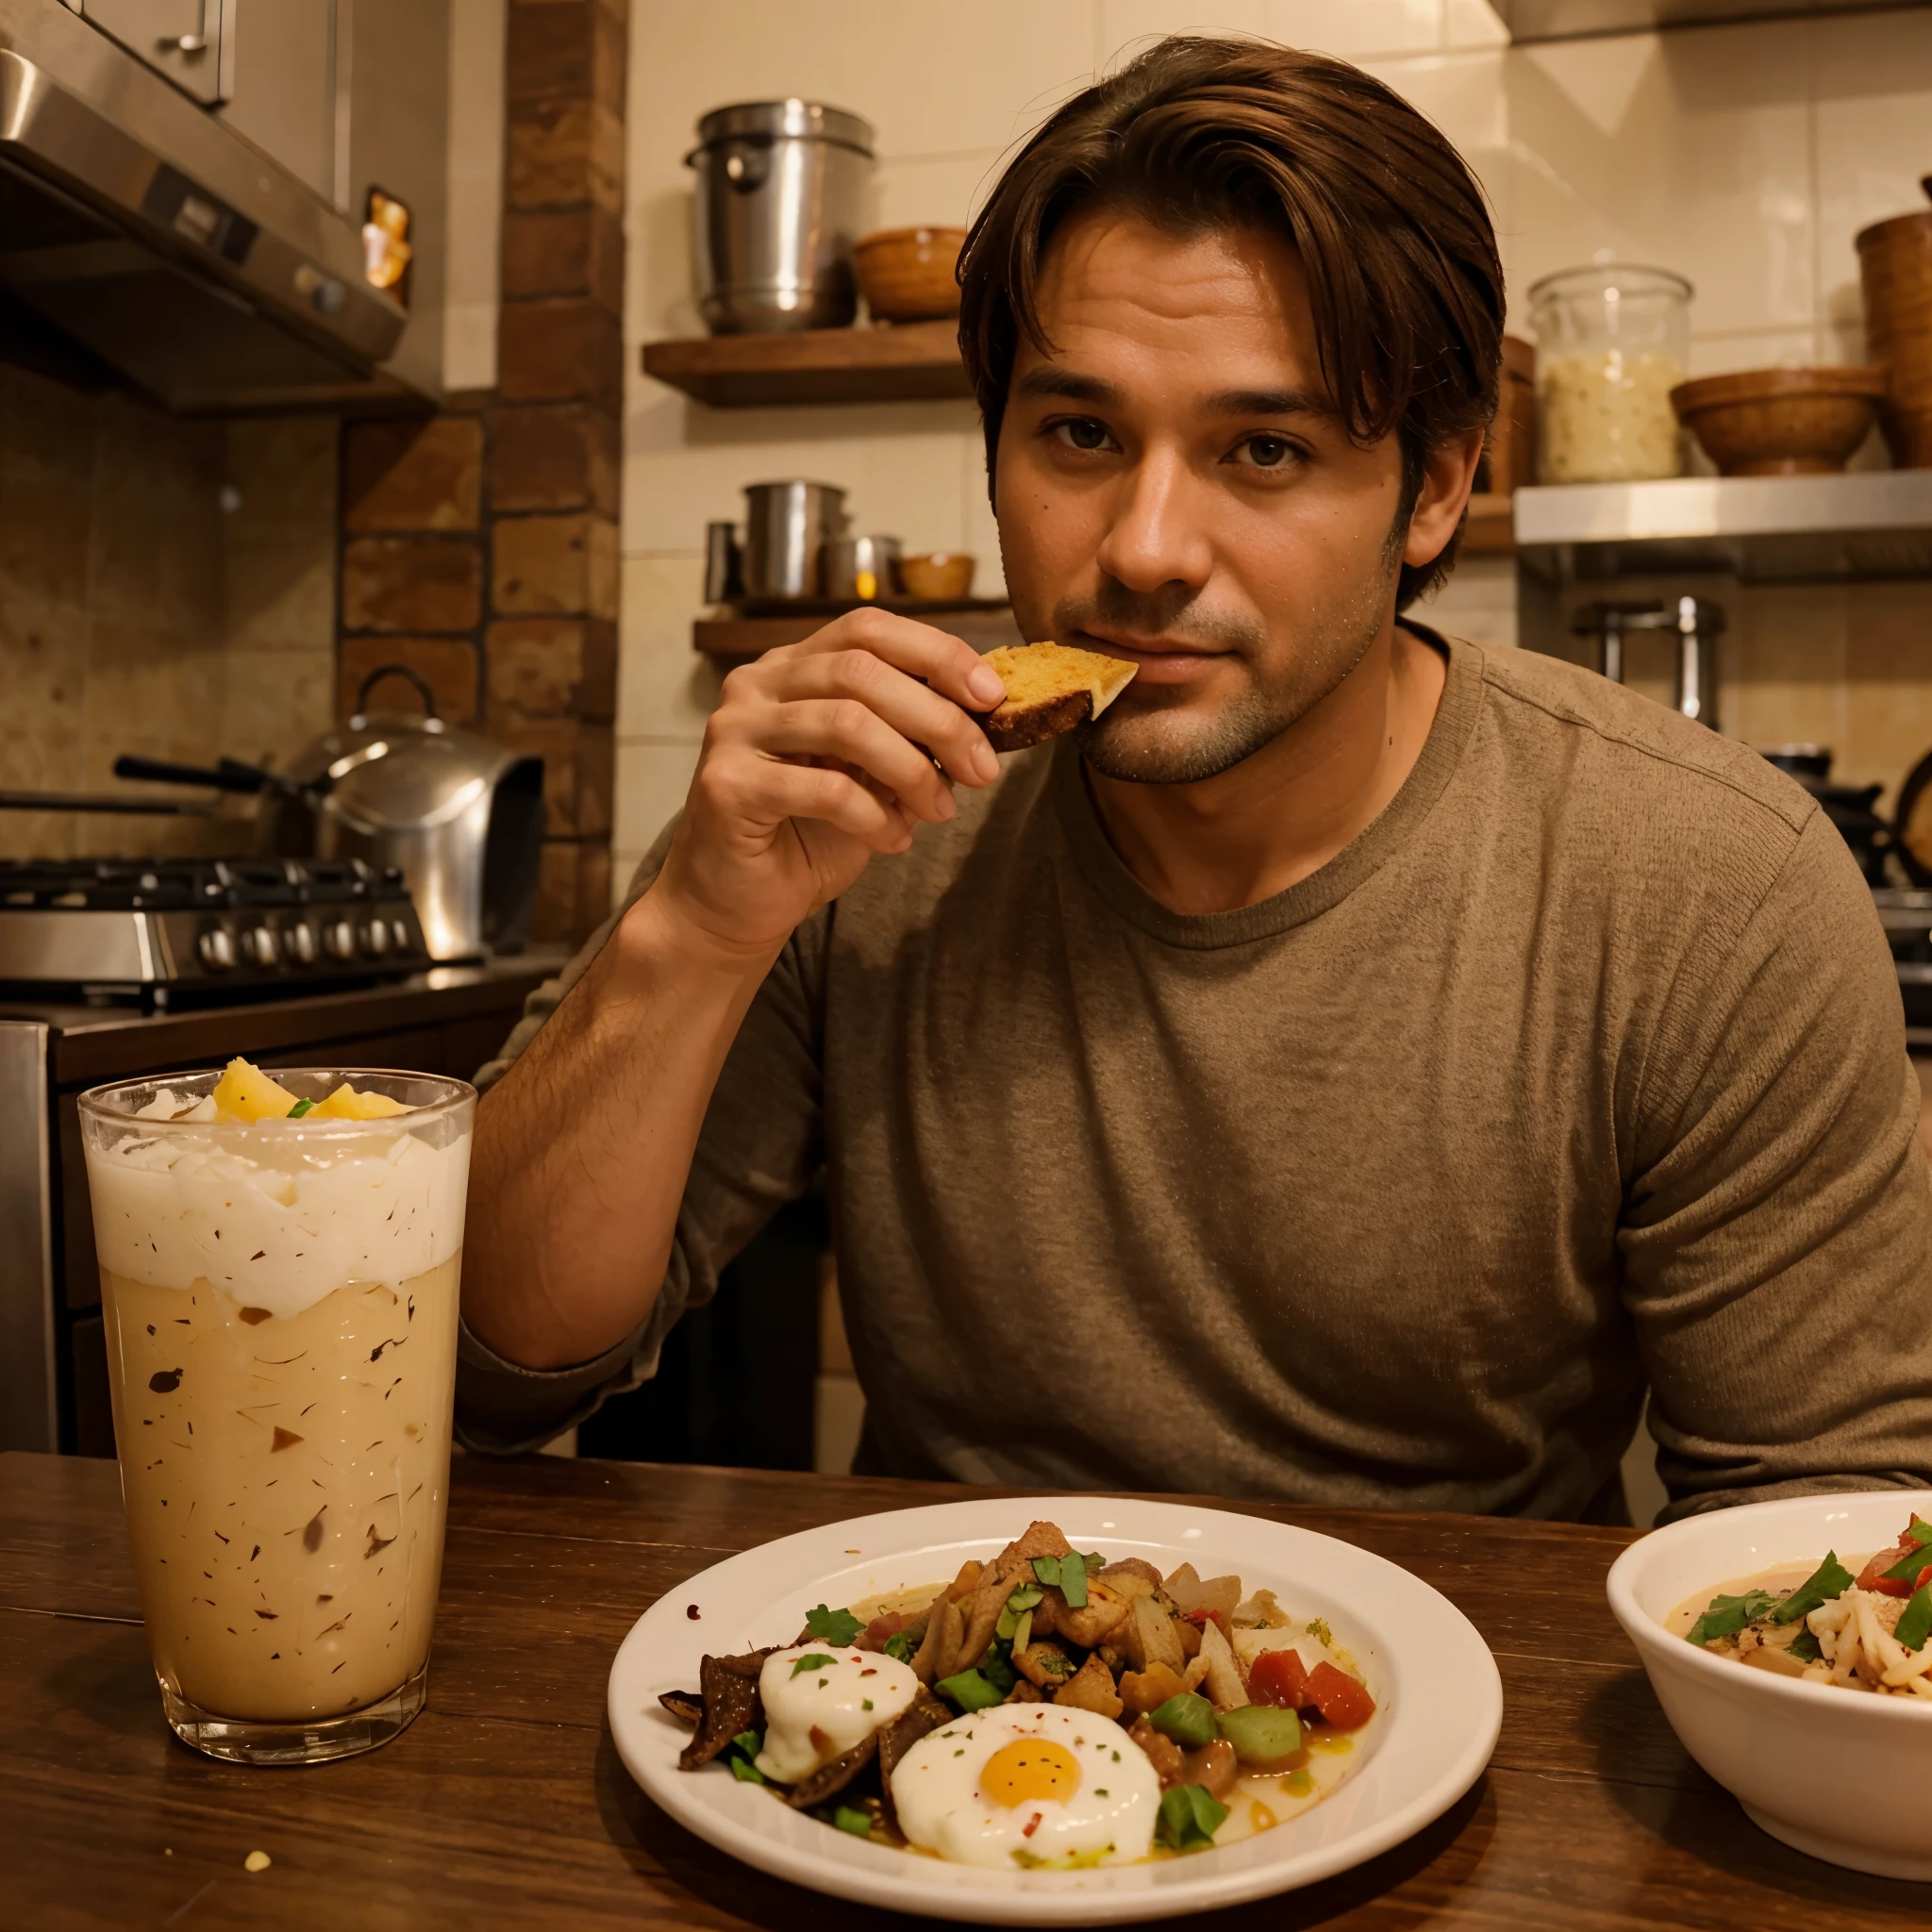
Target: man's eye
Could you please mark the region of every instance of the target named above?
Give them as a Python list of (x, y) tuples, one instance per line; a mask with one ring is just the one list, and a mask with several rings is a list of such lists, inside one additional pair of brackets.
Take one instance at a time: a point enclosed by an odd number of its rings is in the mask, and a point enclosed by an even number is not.
[(1283, 438), (1268, 435), (1260, 435), (1246, 439), (1238, 448), (1244, 453), (1247, 460), (1252, 466), (1266, 469), (1275, 469), (1287, 466), (1293, 458), (1295, 452), (1294, 446)]
[(1093, 419), (1069, 419), (1054, 425), (1054, 433), (1070, 446), (1084, 451), (1103, 450), (1111, 445), (1113, 441), (1104, 425)]

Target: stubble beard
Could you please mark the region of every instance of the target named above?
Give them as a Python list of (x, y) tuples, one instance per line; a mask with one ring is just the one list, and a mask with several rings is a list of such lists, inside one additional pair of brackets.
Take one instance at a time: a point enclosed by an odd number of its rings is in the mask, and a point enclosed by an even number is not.
[(1190, 716), (1185, 694), (1172, 687), (1130, 685), (1101, 717), (1079, 729), (1077, 736), (1085, 761), (1104, 776), (1139, 784), (1189, 784), (1215, 777), (1270, 745), (1341, 686), (1363, 659), (1388, 621), (1407, 526), (1401, 520), (1372, 572), (1309, 616), (1279, 667), (1268, 666), (1267, 636), (1257, 625), (1176, 608), (1159, 593), (1143, 597), (1110, 580), (1094, 599), (1066, 599), (1057, 608), (1051, 635), (1062, 638), (1093, 623), (1132, 632), (1196, 641), (1230, 654), (1246, 675), (1240, 693), (1207, 715)]

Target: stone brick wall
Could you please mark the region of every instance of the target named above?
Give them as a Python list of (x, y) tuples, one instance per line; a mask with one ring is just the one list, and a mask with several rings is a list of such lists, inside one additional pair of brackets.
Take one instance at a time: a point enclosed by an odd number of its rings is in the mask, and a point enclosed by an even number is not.
[[(545, 758), (548, 824), (535, 930), (539, 938), (577, 940), (608, 911), (618, 615), (625, 0), (511, 0), (508, 11), (506, 159), (496, 390), (458, 399), (431, 421), (350, 425), (344, 433), (340, 699), (346, 711), (363, 676), (384, 662), (407, 662), (431, 684), (442, 710)], [(400, 682), (371, 702), (405, 702)]]

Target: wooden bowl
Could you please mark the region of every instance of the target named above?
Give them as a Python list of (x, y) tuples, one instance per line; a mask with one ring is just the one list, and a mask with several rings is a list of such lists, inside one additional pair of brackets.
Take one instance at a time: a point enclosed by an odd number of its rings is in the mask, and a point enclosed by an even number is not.
[(1840, 472), (1869, 433), (1885, 392), (1885, 370), (1874, 368), (1768, 369), (1693, 380), (1672, 389), (1671, 401), (1680, 421), (1694, 433), (1724, 476), (1833, 474)]
[(958, 601), (968, 596), (976, 563), (971, 555), (937, 553), (900, 558), (900, 575), (907, 596), (921, 601)]
[(961, 294), (954, 272), (967, 231), (958, 227), (917, 227), (878, 231), (861, 238), (855, 245), (855, 263), (859, 288), (875, 321), (899, 322), (943, 319), (958, 314)]

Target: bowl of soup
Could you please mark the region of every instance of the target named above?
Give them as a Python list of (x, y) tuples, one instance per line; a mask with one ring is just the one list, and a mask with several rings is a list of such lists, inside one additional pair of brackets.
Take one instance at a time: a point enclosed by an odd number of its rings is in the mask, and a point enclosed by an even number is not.
[(1710, 1511), (1669, 1525), (1634, 1542), (1610, 1569), (1608, 1604), (1637, 1648), (1666, 1717), (1693, 1759), (1738, 1799), (1759, 1828), (1807, 1855), (1871, 1874), (1932, 1883), (1932, 1491), (1887, 1490), (1806, 1496)]

